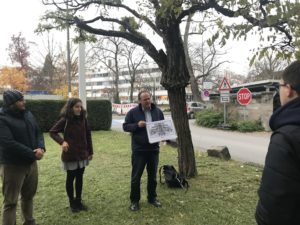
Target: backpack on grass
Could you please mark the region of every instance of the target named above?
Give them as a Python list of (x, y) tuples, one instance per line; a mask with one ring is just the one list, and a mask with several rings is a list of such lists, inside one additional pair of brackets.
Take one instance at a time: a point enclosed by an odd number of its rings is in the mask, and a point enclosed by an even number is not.
[[(161, 184), (165, 184), (166, 183), (169, 188), (180, 188), (188, 190), (189, 186), (188, 181), (187, 183), (186, 179), (182, 178), (176, 170), (173, 165), (164, 165), (160, 167), (159, 172), (160, 178), (160, 182)], [(162, 174), (163, 173), (164, 178), (165, 182), (162, 182), (162, 177), (161, 179)]]

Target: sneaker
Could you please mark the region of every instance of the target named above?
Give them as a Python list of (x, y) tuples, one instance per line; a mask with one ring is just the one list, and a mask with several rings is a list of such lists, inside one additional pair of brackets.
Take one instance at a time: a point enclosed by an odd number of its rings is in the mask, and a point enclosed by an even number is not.
[(129, 207), (130, 210), (133, 211), (137, 211), (141, 208), (139, 208), (139, 203), (137, 202), (132, 202), (130, 206)]
[(156, 207), (157, 208), (161, 208), (162, 206), (162, 204), (156, 199), (152, 200), (147, 202), (150, 202), (148, 203)]

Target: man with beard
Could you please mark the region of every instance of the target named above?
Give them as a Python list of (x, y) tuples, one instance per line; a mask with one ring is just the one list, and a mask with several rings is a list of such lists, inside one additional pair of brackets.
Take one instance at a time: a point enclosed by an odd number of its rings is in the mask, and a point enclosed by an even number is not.
[(37, 190), (38, 178), (38, 173), (36, 160), (40, 160), (43, 156), (45, 149), (43, 136), (33, 115), (25, 109), (25, 103), (23, 95), (19, 90), (8, 90), (3, 93), (3, 106), (0, 110), (0, 172), (2, 180), (3, 207), (2, 212), (2, 225), (16, 225), (16, 211), (18, 196), (21, 195), (21, 208), (22, 216), (24, 221), (23, 225), (36, 225), (33, 215), (33, 198)]

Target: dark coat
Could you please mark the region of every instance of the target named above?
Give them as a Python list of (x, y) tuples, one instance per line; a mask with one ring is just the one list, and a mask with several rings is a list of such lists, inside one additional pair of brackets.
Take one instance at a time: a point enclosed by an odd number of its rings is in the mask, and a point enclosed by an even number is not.
[(273, 131), (270, 142), (266, 159), (260, 187), (258, 192), (259, 200), (256, 211), (256, 219), (258, 224), (273, 225), (300, 225), (300, 97), (289, 102), (275, 111), (270, 120), (270, 126)]
[(36, 160), (35, 155), (33, 151), (34, 149), (41, 148), (45, 150), (44, 139), (39, 127), (32, 113), (26, 110), (22, 112), (14, 112), (7, 108), (1, 108), (0, 111), (0, 164), (13, 164), (17, 165), (22, 164), (30, 164)]
[[(127, 132), (131, 132), (132, 146), (132, 151), (158, 151), (159, 149), (159, 143), (156, 143), (150, 144), (148, 139), (147, 132), (145, 127), (142, 128), (138, 127), (138, 122), (142, 120), (146, 122), (145, 115), (145, 114), (140, 103), (139, 105), (132, 109), (128, 112), (125, 118), (125, 122), (123, 124), (123, 130)], [(151, 113), (152, 121), (155, 121), (164, 120), (164, 116), (161, 110), (153, 104), (151, 104)]]
[[(50, 135), (57, 143), (61, 145), (65, 140), (69, 144), (69, 148), (67, 152), (63, 151), (61, 157), (62, 161), (66, 162), (75, 161), (79, 161), (87, 159), (91, 155), (93, 155), (93, 149), (91, 135), (91, 131), (86, 118), (79, 117), (75, 117), (72, 119), (65, 120), (67, 119), (63, 117), (58, 120), (56, 124), (50, 129)], [(64, 133), (63, 137), (58, 133)]]

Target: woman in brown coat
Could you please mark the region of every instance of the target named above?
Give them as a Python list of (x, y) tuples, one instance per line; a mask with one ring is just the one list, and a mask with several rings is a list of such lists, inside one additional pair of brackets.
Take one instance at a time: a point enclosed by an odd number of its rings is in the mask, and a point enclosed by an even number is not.
[[(83, 181), (83, 176), (85, 168), (89, 163), (93, 155), (93, 151), (91, 133), (86, 117), (86, 112), (83, 107), (81, 99), (75, 98), (70, 98), (62, 109), (60, 118), (50, 130), (50, 135), (57, 143), (61, 145), (62, 149), (61, 159), (62, 159), (64, 169), (67, 173), (66, 182), (66, 191), (69, 199), (70, 207), (72, 212), (78, 212), (82, 210), (87, 210), (87, 206), (83, 205), (81, 200)], [(74, 180), (75, 182), (75, 197), (74, 194)], [(63, 133), (63, 136), (62, 136), (58, 133)]]

